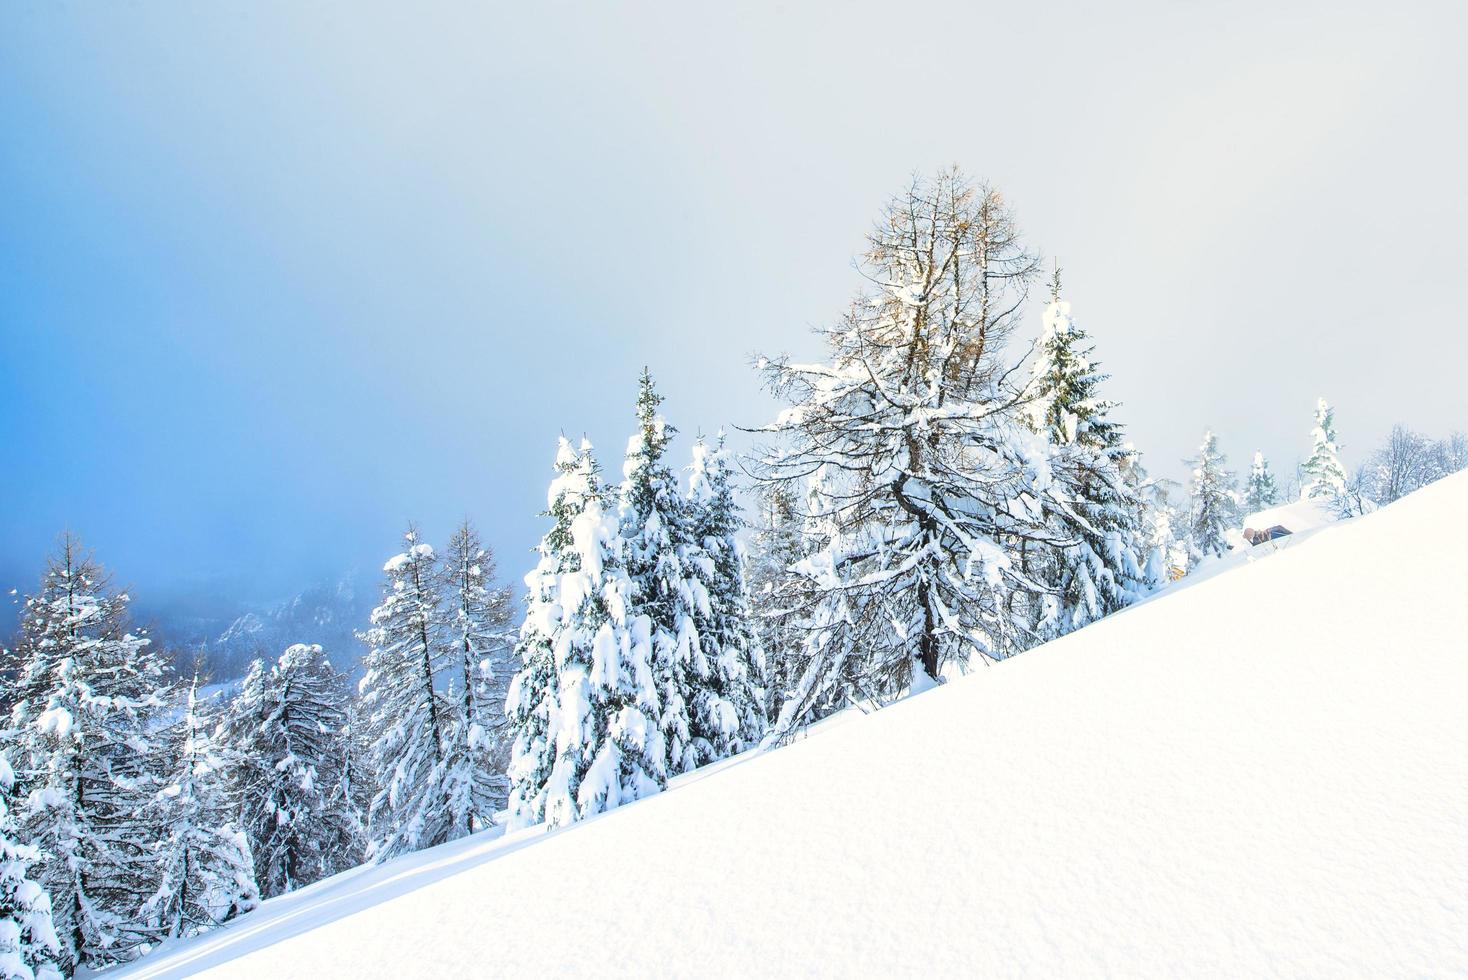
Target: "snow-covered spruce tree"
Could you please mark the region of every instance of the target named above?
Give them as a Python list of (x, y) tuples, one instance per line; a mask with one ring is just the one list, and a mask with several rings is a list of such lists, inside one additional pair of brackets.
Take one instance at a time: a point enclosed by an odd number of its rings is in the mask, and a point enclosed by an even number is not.
[(1327, 498), (1338, 501), (1346, 492), (1347, 474), (1340, 460), (1334, 424), (1334, 411), (1322, 397), (1317, 402), (1315, 421), (1312, 433), (1313, 444), (1311, 454), (1302, 465), (1303, 495), (1308, 498)]
[(487, 825), (506, 797), (503, 770), (496, 766), (495, 749), (504, 720), (503, 707), (509, 675), (505, 653), (510, 644), (510, 592), (508, 587), (494, 587), (495, 562), (492, 553), (482, 544), (475, 529), (466, 519), (455, 531), (449, 543), (442, 568), (448, 616), (444, 637), (451, 646), (446, 665), (452, 677), (449, 701), (452, 712), (445, 745), (446, 777), (453, 813), (468, 821), (458, 829), (462, 834)]
[(651, 628), (653, 674), (657, 685), (659, 720), (666, 752), (667, 775), (690, 771), (704, 761), (694, 744), (693, 695), (700, 686), (701, 668), (707, 666), (698, 635), (697, 613), (708, 602), (704, 585), (697, 575), (694, 560), (699, 549), (694, 537), (686, 501), (679, 492), (677, 479), (665, 461), (666, 449), (676, 432), (657, 411), (662, 400), (647, 369), (640, 376), (636, 409), (637, 429), (628, 444), (619, 496), (621, 548), (630, 585), (634, 616), (646, 616)]
[(1176, 580), (1186, 573), (1192, 561), (1186, 509), (1173, 506), (1165, 489), (1159, 484), (1148, 497), (1148, 540), (1155, 562), (1151, 577), (1166, 581)]
[(453, 791), (447, 744), (454, 708), (435, 687), (435, 676), (443, 665), (445, 614), (439, 587), (439, 565), (432, 547), (420, 541), (417, 529), (410, 526), (405, 536), (407, 549), (385, 563), (384, 601), (371, 614), (371, 628), (362, 635), (369, 650), (360, 687), (365, 734), (372, 744), (371, 765), (379, 781), (369, 814), (369, 860), (378, 861), (445, 842), (466, 831), (472, 818), (470, 793)]
[(1026, 566), (1048, 586), (1055, 601), (1042, 604), (1047, 614), (1035, 627), (1043, 636), (1058, 636), (1081, 627), (1148, 594), (1163, 583), (1149, 565), (1148, 530), (1140, 480), (1144, 478), (1135, 450), (1124, 441), (1121, 426), (1110, 417), (1115, 404), (1102, 398), (1098, 388), (1109, 377), (1098, 370), (1088, 335), (1073, 321), (1069, 302), (1062, 301), (1057, 267), (1032, 370), (1028, 413), (1033, 427), (1046, 436), (1052, 447), (1051, 467), (1056, 481), (1048, 517), (1060, 544), (1025, 552)]
[(1250, 514), (1269, 508), (1278, 503), (1279, 497), (1274, 478), (1270, 470), (1268, 462), (1261, 451), (1255, 451), (1244, 493), (1243, 504), (1244, 510)]
[(161, 939), (197, 935), (255, 907), (260, 899), (249, 841), (238, 825), (238, 811), (229, 789), (226, 757), (215, 741), (215, 720), (197, 698), (197, 674), (189, 687), (182, 717), (163, 735), (160, 747), (170, 775), (158, 796), (163, 837), (157, 844), (160, 868), (158, 889), (147, 905), (148, 924)]
[(331, 802), (339, 781), (345, 748), (342, 742), (347, 694), (345, 678), (332, 667), (319, 645), (296, 644), (289, 647), (269, 670), (260, 659), (252, 664), (240, 691), (229, 705), (220, 740), (228, 748), (233, 795), (254, 862), (256, 880), (262, 897), (269, 898), (300, 888), (348, 867), (337, 849), (345, 817)]
[(763, 657), (754, 627), (741, 547), (735, 538), (742, 527), (722, 430), (711, 447), (700, 437), (693, 450), (687, 506), (690, 537), (687, 566), (703, 587), (693, 592), (700, 600), (694, 612), (698, 646), (695, 652), (693, 685), (686, 697), (690, 707), (691, 738), (697, 765), (723, 758), (757, 744), (765, 729), (761, 680)]
[(38, 594), (26, 598), (19, 648), (25, 658), (14, 712), (11, 762), (29, 792), (21, 819), (23, 838), (43, 855), (33, 874), (50, 896), (60, 947), (56, 965), (68, 976), (81, 965), (96, 969), (129, 959), (150, 938), (143, 924), (143, 905), (156, 888), (151, 801), (155, 788), (148, 769), (150, 725), (167, 696), (167, 663), (146, 638), (131, 632), (127, 614), (128, 596), (113, 589), (108, 575), (68, 533), (49, 562)]
[(59, 976), (54, 965), (60, 948), (52, 918), (50, 897), (30, 875), (31, 868), (40, 857), (39, 852), (19, 840), (14, 811), (19, 799), (16, 777), (5, 753), (0, 750), (0, 980), (30, 980)]
[(1019, 417), (1024, 397), (1007, 383), (1015, 367), (1003, 360), (1003, 341), (1016, 321), (1037, 262), (1022, 246), (1012, 218), (999, 194), (951, 171), (915, 184), (887, 207), (870, 238), (863, 271), (878, 291), (858, 297), (840, 325), (824, 331), (831, 363), (798, 365), (781, 360), (762, 362), (770, 390), (792, 403), (764, 432), (777, 441), (762, 454), (762, 479), (799, 481), (825, 469), (821, 503), (831, 539), (799, 565), (812, 603), (806, 608), (802, 675), (770, 735), (781, 739), (826, 705), (891, 697), (936, 679), (944, 665), (1008, 656), (1036, 642), (1031, 609), (1047, 588), (1026, 576), (1019, 559), (1022, 547), (1061, 543), (1047, 527), (1041, 499), (1052, 491), (1047, 446)]
[(658, 725), (658, 702), (652, 667), (651, 623), (646, 616), (629, 617), (630, 583), (621, 564), (621, 542), (614, 516), (607, 514), (598, 467), (589, 442), (574, 450), (563, 437), (558, 448), (555, 477), (548, 490), (548, 516), (553, 524), (539, 545), (539, 563), (525, 578), (529, 591), (518, 647), (522, 665), (510, 685), (505, 711), (514, 737), (508, 806), (511, 829), (541, 823), (561, 826), (659, 791), (666, 785), (665, 751)]
[(1216, 434), (1209, 430), (1205, 434), (1197, 456), (1187, 462), (1192, 468), (1189, 522), (1190, 546), (1194, 563), (1206, 557), (1227, 552), (1226, 534), (1238, 520), (1238, 503), (1234, 475), (1226, 469), (1227, 457), (1218, 450)]

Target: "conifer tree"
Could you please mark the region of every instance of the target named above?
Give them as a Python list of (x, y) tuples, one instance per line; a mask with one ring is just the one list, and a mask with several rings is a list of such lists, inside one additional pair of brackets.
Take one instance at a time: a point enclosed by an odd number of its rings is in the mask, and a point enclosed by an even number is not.
[(36, 849), (20, 842), (14, 813), (19, 797), (15, 774), (4, 752), (0, 752), (0, 980), (30, 980), (59, 976), (53, 964), (60, 950), (52, 918), (50, 897), (30, 875), (31, 868), (41, 857)]
[(197, 697), (198, 679), (196, 675), (188, 690), (184, 711), (161, 745), (171, 772), (158, 797), (163, 835), (158, 845), (160, 859), (159, 888), (148, 904), (149, 924), (162, 938), (195, 936), (255, 907), (260, 899), (248, 839), (237, 823), (237, 810), (229, 793), (226, 757), (215, 741), (214, 723)]
[(647, 618), (651, 632), (653, 670), (658, 692), (658, 710), (666, 753), (666, 768), (669, 775), (690, 771), (701, 763), (699, 748), (694, 745), (693, 698), (702, 662), (696, 611), (708, 601), (705, 590), (692, 569), (694, 542), (686, 501), (680, 494), (676, 477), (665, 461), (667, 447), (676, 432), (657, 411), (662, 401), (646, 368), (640, 378), (636, 408), (637, 430), (629, 440), (619, 497), (621, 545), (635, 615)]
[(666, 785), (665, 752), (658, 724), (658, 696), (652, 668), (652, 626), (647, 616), (629, 616), (631, 585), (622, 566), (621, 541), (615, 519), (606, 513), (603, 487), (591, 445), (584, 440), (577, 451), (563, 438), (558, 446), (555, 477), (548, 490), (548, 516), (553, 523), (539, 546), (540, 561), (525, 580), (530, 593), (517, 647), (523, 665), (510, 684), (506, 710), (514, 740), (510, 767), (509, 820), (512, 828), (541, 823), (561, 826), (659, 791)]
[(1008, 383), (1015, 366), (1003, 360), (1003, 341), (1016, 323), (1035, 266), (1000, 195), (949, 171), (912, 187), (887, 207), (870, 239), (863, 270), (878, 291), (858, 298), (840, 324), (826, 331), (829, 365), (762, 361), (770, 390), (792, 403), (765, 432), (774, 442), (762, 457), (762, 479), (797, 482), (825, 469), (822, 508), (831, 539), (799, 565), (808, 597), (802, 671), (771, 733), (782, 738), (828, 705), (889, 698), (935, 682), (945, 666), (1009, 656), (1036, 642), (1031, 599), (1048, 591), (1025, 572), (1022, 550), (1058, 544), (1041, 503), (1052, 483), (1047, 446), (1019, 417), (1023, 396)]
[(234, 795), (255, 868), (255, 879), (264, 898), (288, 893), (346, 868), (336, 844), (341, 840), (343, 814), (331, 804), (346, 752), (342, 742), (347, 694), (345, 678), (333, 668), (318, 645), (295, 644), (288, 648), (268, 670), (261, 659), (252, 663), (240, 691), (229, 706), (222, 733), (229, 750)]
[(700, 601), (695, 610), (696, 642), (692, 688), (686, 697), (690, 707), (691, 734), (696, 766), (720, 759), (758, 743), (765, 727), (760, 679), (763, 661), (748, 594), (742, 551), (736, 537), (743, 525), (735, 499), (732, 476), (721, 430), (713, 447), (700, 438), (694, 448), (687, 507), (691, 538), (685, 563), (701, 588), (694, 590)]
[(1193, 468), (1190, 489), (1190, 544), (1194, 562), (1211, 555), (1221, 555), (1227, 551), (1226, 535), (1238, 519), (1238, 505), (1234, 476), (1226, 468), (1227, 458), (1218, 450), (1216, 435), (1210, 430), (1205, 433), (1197, 458), (1187, 461)]
[(150, 726), (167, 693), (167, 664), (148, 639), (131, 631), (127, 614), (128, 596), (113, 589), (108, 575), (68, 533), (48, 563), (39, 594), (26, 598), (19, 649), (24, 659), (12, 721), (14, 754), (10, 757), (29, 793), (22, 821), (24, 839), (42, 853), (35, 875), (50, 897), (59, 942), (58, 968), (68, 976), (80, 966), (99, 968), (128, 959), (150, 938), (143, 925), (143, 905), (157, 886), (149, 803), (155, 788), (148, 770)]
[(509, 630), (510, 596), (508, 587), (493, 587), (495, 567), (493, 554), (483, 546), (473, 526), (466, 520), (457, 528), (448, 546), (444, 567), (444, 591), (449, 613), (445, 636), (452, 648), (447, 659), (453, 675), (452, 719), (446, 744), (446, 768), (452, 812), (466, 821), (458, 830), (464, 834), (488, 824), (505, 795), (503, 778), (493, 758), (498, 730), (504, 725), (503, 707), (508, 675), (505, 652)]
[(1027, 562), (1036, 562), (1035, 572), (1051, 589), (1039, 630), (1045, 636), (1062, 635), (1119, 609), (1152, 591), (1161, 584), (1149, 566), (1145, 505), (1134, 474), (1141, 473), (1135, 450), (1124, 441), (1121, 426), (1110, 417), (1115, 404), (1100, 396), (1099, 387), (1109, 377), (1098, 370), (1088, 335), (1073, 321), (1070, 304), (1060, 298), (1060, 271), (1056, 269), (1032, 375), (1029, 411), (1032, 426), (1047, 437), (1052, 447), (1051, 468), (1057, 481), (1049, 516), (1060, 544), (1024, 555)]
[(455, 792), (451, 782), (447, 744), (453, 710), (447, 699), (435, 689), (435, 677), (443, 663), (445, 616), (438, 588), (439, 568), (432, 546), (420, 541), (417, 530), (411, 525), (405, 536), (407, 549), (385, 563), (384, 601), (371, 614), (371, 627), (362, 637), (369, 647), (365, 675), (360, 684), (365, 732), (372, 745), (370, 764), (380, 780), (369, 813), (369, 860), (379, 861), (450, 840), (470, 826), (470, 794)]
[(1327, 498), (1338, 501), (1345, 495), (1347, 479), (1346, 471), (1340, 461), (1334, 422), (1334, 411), (1322, 397), (1317, 403), (1315, 414), (1315, 424), (1312, 430), (1312, 452), (1302, 466), (1303, 495), (1308, 498)]
[(1192, 553), (1187, 515), (1185, 510), (1173, 506), (1165, 493), (1160, 489), (1150, 497), (1148, 508), (1149, 545), (1154, 556), (1153, 578), (1164, 583), (1175, 580), (1185, 574), (1192, 562)]
[(759, 519), (753, 533), (749, 552), (748, 589), (753, 607), (752, 620), (764, 662), (759, 681), (765, 694), (764, 711), (767, 719), (777, 718), (786, 693), (796, 680), (803, 629), (799, 610), (808, 604), (807, 599), (795, 593), (803, 579), (792, 570), (807, 552), (802, 516), (793, 481), (765, 481), (756, 486)]
[(1268, 462), (1261, 451), (1255, 452), (1244, 494), (1244, 508), (1247, 513), (1252, 514), (1274, 506), (1278, 503), (1278, 493), (1273, 475), (1270, 470)]
[(329, 850), (334, 856), (333, 866), (345, 870), (365, 862), (368, 843), (368, 817), (375, 790), (375, 780), (369, 766), (370, 746), (362, 735), (359, 717), (359, 699), (350, 698), (346, 707), (346, 721), (340, 734), (342, 766), (328, 797), (328, 811), (334, 818), (335, 839)]

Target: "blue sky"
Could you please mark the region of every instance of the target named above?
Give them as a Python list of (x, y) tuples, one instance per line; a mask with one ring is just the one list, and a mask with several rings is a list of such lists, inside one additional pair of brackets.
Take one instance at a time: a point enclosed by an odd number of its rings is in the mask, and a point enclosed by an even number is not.
[(0, 581), (25, 589), (59, 530), (73, 527), (139, 592), (209, 580), (257, 599), (289, 591), (318, 575), (382, 562), (410, 516), (441, 540), (457, 517), (472, 515), (516, 577), (528, 566), (556, 434), (588, 432), (615, 473), (630, 424), (637, 369), (650, 364), (683, 431), (760, 423), (773, 411), (747, 361), (755, 351), (819, 355), (808, 328), (834, 319), (859, 283), (850, 261), (879, 205), (914, 172), (956, 163), (1004, 189), (1035, 248), (1062, 261), (1077, 319), (1094, 334), (1133, 437), (1157, 470), (1174, 474), (1211, 424), (1236, 464), (1261, 447), (1284, 469), (1306, 450), (1314, 397), (1332, 399), (1349, 458), (1403, 419), (1436, 435), (1468, 424), (1459, 293), (1467, 258), (1466, 16), (1460, 4), (817, 5), (6, 4), (0, 12), (0, 468)]

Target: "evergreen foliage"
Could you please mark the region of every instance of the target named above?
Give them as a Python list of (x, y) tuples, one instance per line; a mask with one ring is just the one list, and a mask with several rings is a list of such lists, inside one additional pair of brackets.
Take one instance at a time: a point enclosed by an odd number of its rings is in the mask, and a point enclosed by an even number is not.
[(57, 967), (68, 975), (82, 965), (97, 969), (132, 957), (150, 937), (142, 907), (156, 887), (156, 826), (150, 823), (155, 785), (148, 768), (150, 723), (169, 693), (165, 660), (145, 637), (131, 632), (127, 614), (128, 596), (113, 589), (108, 575), (68, 533), (48, 563), (39, 594), (26, 597), (18, 652), (22, 666), (12, 718), (12, 762), (28, 791), (21, 822), (23, 839), (42, 854), (34, 875), (49, 895), (59, 944)]
[(493, 587), (495, 568), (493, 555), (484, 547), (472, 525), (466, 519), (455, 531), (448, 545), (442, 569), (448, 616), (445, 626), (445, 668), (453, 676), (448, 705), (452, 715), (446, 742), (446, 777), (452, 814), (463, 822), (458, 829), (462, 834), (487, 825), (506, 797), (502, 771), (494, 761), (500, 727), (504, 725), (503, 706), (509, 675), (505, 653), (509, 645), (510, 595), (508, 587)]
[(1189, 517), (1190, 549), (1194, 563), (1204, 557), (1223, 554), (1228, 550), (1227, 533), (1238, 521), (1238, 501), (1233, 474), (1226, 469), (1227, 457), (1218, 450), (1216, 434), (1209, 430), (1205, 435), (1197, 456), (1187, 462), (1193, 467), (1190, 488), (1190, 512)]
[(444, 631), (447, 624), (439, 591), (439, 565), (432, 547), (420, 541), (417, 530), (411, 526), (405, 536), (407, 550), (385, 563), (384, 601), (372, 612), (370, 629), (362, 636), (369, 647), (361, 686), (363, 731), (371, 743), (370, 764), (379, 782), (368, 815), (368, 859), (379, 861), (444, 842), (468, 830), (472, 819), (472, 800), (462, 768), (451, 772), (447, 744), (454, 716), (453, 704), (435, 689), (435, 677), (444, 663)]
[(548, 489), (548, 516), (553, 523), (539, 546), (540, 561), (526, 579), (530, 595), (518, 645), (522, 667), (511, 683), (506, 708), (514, 739), (510, 770), (509, 816), (511, 828), (541, 823), (561, 826), (659, 791), (667, 784), (666, 753), (658, 721), (658, 691), (653, 672), (652, 625), (648, 617), (630, 614), (632, 586), (623, 567), (617, 522), (605, 509), (604, 492), (592, 447), (585, 440), (577, 451), (563, 438), (558, 447), (555, 478)]
[(1310, 498), (1328, 498), (1339, 500), (1346, 492), (1347, 476), (1340, 459), (1334, 424), (1334, 411), (1322, 397), (1317, 403), (1314, 426), (1311, 433), (1313, 442), (1311, 453), (1302, 466), (1303, 496)]
[(657, 411), (662, 400), (645, 368), (640, 379), (636, 410), (637, 430), (628, 442), (619, 497), (620, 549), (629, 583), (633, 625), (646, 621), (651, 641), (651, 664), (658, 696), (658, 714), (668, 775), (690, 771), (705, 761), (709, 746), (695, 746), (697, 724), (690, 698), (707, 663), (700, 645), (697, 621), (699, 610), (707, 605), (708, 596), (693, 564), (699, 547), (694, 541), (687, 504), (679, 492), (677, 479), (665, 461), (668, 445), (676, 432)]
[(293, 644), (268, 670), (262, 660), (255, 661), (227, 712), (221, 735), (228, 750), (239, 817), (254, 861), (256, 882), (263, 898), (287, 893), (351, 866), (358, 854), (343, 848), (344, 825), (348, 818), (335, 801), (345, 755), (343, 739), (347, 693), (345, 678), (333, 668), (318, 645)]
[(765, 729), (764, 696), (760, 682), (763, 660), (749, 598), (742, 550), (736, 538), (743, 525), (734, 496), (733, 479), (721, 431), (712, 447), (700, 439), (694, 447), (687, 506), (690, 542), (687, 546), (689, 571), (703, 587), (693, 593), (703, 600), (694, 611), (697, 641), (691, 690), (684, 697), (690, 708), (691, 734), (697, 765), (721, 759), (758, 743)]
[(1110, 417), (1115, 404), (1101, 397), (1099, 388), (1108, 377), (1097, 369), (1088, 335), (1072, 320), (1070, 304), (1060, 299), (1060, 279), (1056, 269), (1051, 302), (1044, 311), (1043, 330), (1032, 369), (1030, 423), (1050, 441), (1055, 482), (1049, 516), (1060, 543), (1023, 556), (1051, 591), (1038, 630), (1045, 637), (1062, 635), (1124, 607), (1162, 584), (1157, 568), (1151, 564), (1146, 516), (1136, 451), (1124, 441), (1121, 426)]
[(165, 760), (172, 772), (157, 797), (162, 814), (162, 838), (159, 843), (159, 888), (148, 904), (149, 925), (163, 938), (177, 938), (199, 934), (255, 907), (260, 899), (249, 841), (238, 825), (238, 809), (227, 781), (229, 773), (226, 755), (216, 743), (213, 722), (197, 698), (197, 675), (188, 690), (183, 715), (161, 741)]
[(802, 513), (792, 481), (768, 481), (756, 486), (759, 520), (753, 530), (747, 570), (748, 588), (752, 606), (752, 624), (763, 659), (760, 681), (764, 692), (764, 712), (766, 719), (777, 718), (784, 701), (799, 676), (801, 640), (803, 629), (799, 612), (809, 601), (794, 592), (804, 580), (792, 571), (806, 554), (807, 540)]
[(60, 948), (52, 918), (50, 896), (29, 874), (40, 856), (38, 850), (20, 842), (14, 812), (18, 798), (16, 777), (5, 753), (0, 751), (0, 980), (33, 980), (58, 976), (54, 964)]
[(1251, 514), (1275, 506), (1279, 501), (1279, 494), (1267, 460), (1261, 451), (1257, 451), (1254, 455), (1245, 489), (1243, 506), (1245, 511)]

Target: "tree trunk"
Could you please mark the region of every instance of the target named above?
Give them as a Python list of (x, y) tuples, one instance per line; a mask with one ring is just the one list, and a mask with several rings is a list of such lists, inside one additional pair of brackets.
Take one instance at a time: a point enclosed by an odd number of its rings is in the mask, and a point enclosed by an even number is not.
[(918, 600), (923, 608), (924, 621), (923, 632), (919, 640), (919, 650), (922, 667), (932, 680), (938, 680), (939, 665), (938, 660), (939, 653), (936, 632), (936, 622), (930, 598), (930, 584), (923, 580), (918, 587)]

